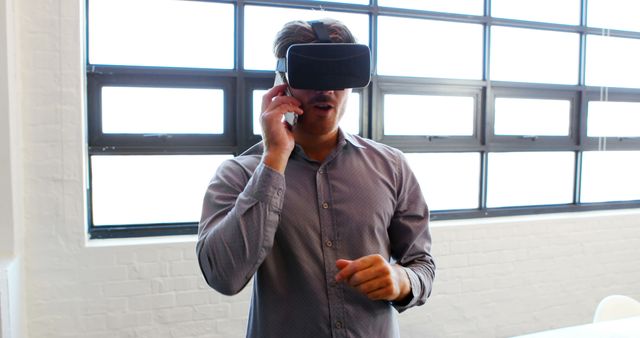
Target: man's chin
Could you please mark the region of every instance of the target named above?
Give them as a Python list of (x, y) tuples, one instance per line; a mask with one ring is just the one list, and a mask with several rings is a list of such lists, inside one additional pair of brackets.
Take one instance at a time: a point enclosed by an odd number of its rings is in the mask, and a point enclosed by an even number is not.
[(322, 121), (310, 121), (310, 119), (299, 119), (294, 129), (296, 132), (314, 135), (323, 135), (331, 133), (337, 130), (338, 127), (336, 123), (330, 122), (328, 120)]
[(306, 110), (305, 111), (305, 115), (306, 114), (314, 116), (326, 118), (327, 117), (334, 115), (336, 111), (333, 107), (328, 109), (315, 107), (311, 107), (310, 109)]

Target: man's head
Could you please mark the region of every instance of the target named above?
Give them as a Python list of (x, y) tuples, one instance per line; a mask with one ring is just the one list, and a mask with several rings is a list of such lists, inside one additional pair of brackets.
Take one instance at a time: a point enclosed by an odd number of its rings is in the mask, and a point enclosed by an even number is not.
[[(349, 93), (352, 89), (334, 90), (315, 90), (290, 88), (291, 94), (301, 102), (304, 113), (299, 119), (296, 130), (318, 135), (335, 131), (341, 118), (344, 114)], [(274, 44), (274, 53), (277, 58), (285, 58), (288, 49), (291, 45), (303, 43), (317, 43), (318, 39), (310, 23), (303, 21), (293, 21), (286, 24), (277, 35)], [(332, 19), (317, 20), (324, 24), (330, 39), (332, 43), (355, 43), (355, 38), (347, 27), (339, 21)]]
[(309, 22), (295, 21), (287, 24), (276, 39), (274, 53), (279, 56), (276, 71), (285, 73), (291, 87), (299, 89), (330, 90), (349, 88), (359, 88), (367, 86), (370, 80), (371, 67), (370, 51), (367, 45), (354, 43), (355, 39), (346, 26), (335, 20), (326, 19), (323, 21), (317, 20)]

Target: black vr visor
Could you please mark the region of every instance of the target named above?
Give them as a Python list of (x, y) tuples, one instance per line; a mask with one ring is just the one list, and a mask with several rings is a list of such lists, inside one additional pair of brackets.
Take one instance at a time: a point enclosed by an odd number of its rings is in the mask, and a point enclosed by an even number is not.
[(286, 72), (289, 85), (293, 88), (298, 89), (323, 90), (339, 90), (349, 88), (357, 88), (366, 87), (370, 81), (371, 71), (370, 51), (368, 46), (362, 44), (348, 43), (325, 43), (330, 41), (323, 24), (314, 21), (312, 25), (320, 43), (308, 43), (291, 45), (288, 49), (285, 58), (278, 60), (277, 71)]
[[(338, 90), (348, 88), (355, 88), (366, 87), (370, 80), (370, 52), (368, 46), (360, 44), (332, 43), (311, 43), (307, 44), (294, 44), (288, 48), (286, 58), (286, 69), (287, 77), (290, 87), (298, 89), (327, 90)], [(282, 62), (278, 62), (278, 71), (282, 71)]]

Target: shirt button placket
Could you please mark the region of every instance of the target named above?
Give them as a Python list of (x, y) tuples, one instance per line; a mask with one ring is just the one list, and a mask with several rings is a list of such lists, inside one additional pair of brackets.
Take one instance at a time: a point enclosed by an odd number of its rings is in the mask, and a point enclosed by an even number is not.
[[(319, 198), (322, 228), (322, 236), (324, 240), (324, 244), (325, 250), (323, 250), (324, 259), (333, 263), (337, 259), (336, 254), (337, 244), (332, 241), (333, 236), (332, 225), (330, 213), (330, 206), (329, 202), (332, 198), (327, 193), (329, 192), (328, 185), (328, 178), (326, 168), (322, 167), (317, 172), (318, 190), (324, 193)], [(333, 324), (333, 333), (334, 337), (344, 337), (345, 333), (342, 313), (343, 313), (342, 305), (343, 300), (341, 294), (340, 286), (336, 283), (334, 278), (336, 273), (335, 268), (326, 267), (326, 272), (327, 284), (331, 289), (329, 298), (329, 302), (331, 317)]]

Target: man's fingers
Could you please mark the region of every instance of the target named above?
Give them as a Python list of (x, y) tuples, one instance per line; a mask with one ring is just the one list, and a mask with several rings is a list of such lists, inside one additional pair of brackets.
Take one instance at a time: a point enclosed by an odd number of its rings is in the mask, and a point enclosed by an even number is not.
[(356, 287), (360, 285), (379, 278), (383, 278), (389, 275), (388, 269), (384, 266), (376, 265), (372, 265), (362, 270), (358, 271), (353, 274), (348, 278), (348, 282), (351, 286)]
[(276, 123), (283, 122), (283, 115), (288, 112), (292, 112), (299, 115), (303, 113), (302, 109), (294, 103), (285, 103), (281, 104), (277, 103), (272, 107), (268, 107), (268, 109), (261, 114), (260, 119), (264, 129), (266, 129), (265, 124)]
[(345, 281), (351, 286), (372, 300), (392, 300), (398, 298), (400, 290), (396, 277), (396, 273), (393, 266), (380, 255), (370, 255), (351, 261), (340, 259), (336, 261), (336, 265), (340, 270), (336, 277), (336, 281)]
[(372, 300), (389, 300), (389, 299), (394, 297), (393, 288), (391, 287), (387, 287), (383, 288), (380, 288), (372, 292), (368, 293), (367, 292), (367, 297)]
[(271, 103), (275, 97), (280, 96), (285, 94), (285, 92), (287, 85), (285, 84), (280, 84), (282, 85), (275, 86), (270, 89), (263, 95), (262, 100), (262, 111), (264, 112)]
[[(354, 260), (356, 261), (352, 261), (347, 264), (342, 263), (343, 267), (341, 269), (335, 277), (336, 281), (340, 281), (345, 280), (349, 278), (355, 273), (361, 269), (362, 264), (360, 260)], [(336, 262), (336, 265), (338, 265), (338, 262)]]
[(353, 261), (349, 260), (343, 259), (338, 259), (336, 262), (336, 267), (341, 270)]
[(364, 294), (369, 294), (380, 289), (388, 288), (389, 287), (393, 287), (393, 283), (392, 279), (387, 276), (383, 277), (371, 279), (363, 283), (356, 285), (351, 285)]
[(302, 109), (300, 108), (301, 102), (296, 98), (292, 96), (286, 95), (286, 85), (280, 85), (272, 88), (266, 93), (262, 97), (262, 113), (273, 110), (279, 106), (289, 104), (297, 108), (291, 111), (298, 113), (302, 113)]
[[(336, 281), (340, 281), (348, 279), (354, 274), (360, 271), (368, 268), (373, 265), (375, 259), (371, 258), (375, 256), (365, 256), (353, 261), (342, 260), (340, 259), (336, 262), (336, 266), (341, 270), (336, 276)], [(348, 264), (340, 263), (342, 265), (342, 268), (338, 266), (338, 262), (342, 261), (350, 262)]]

